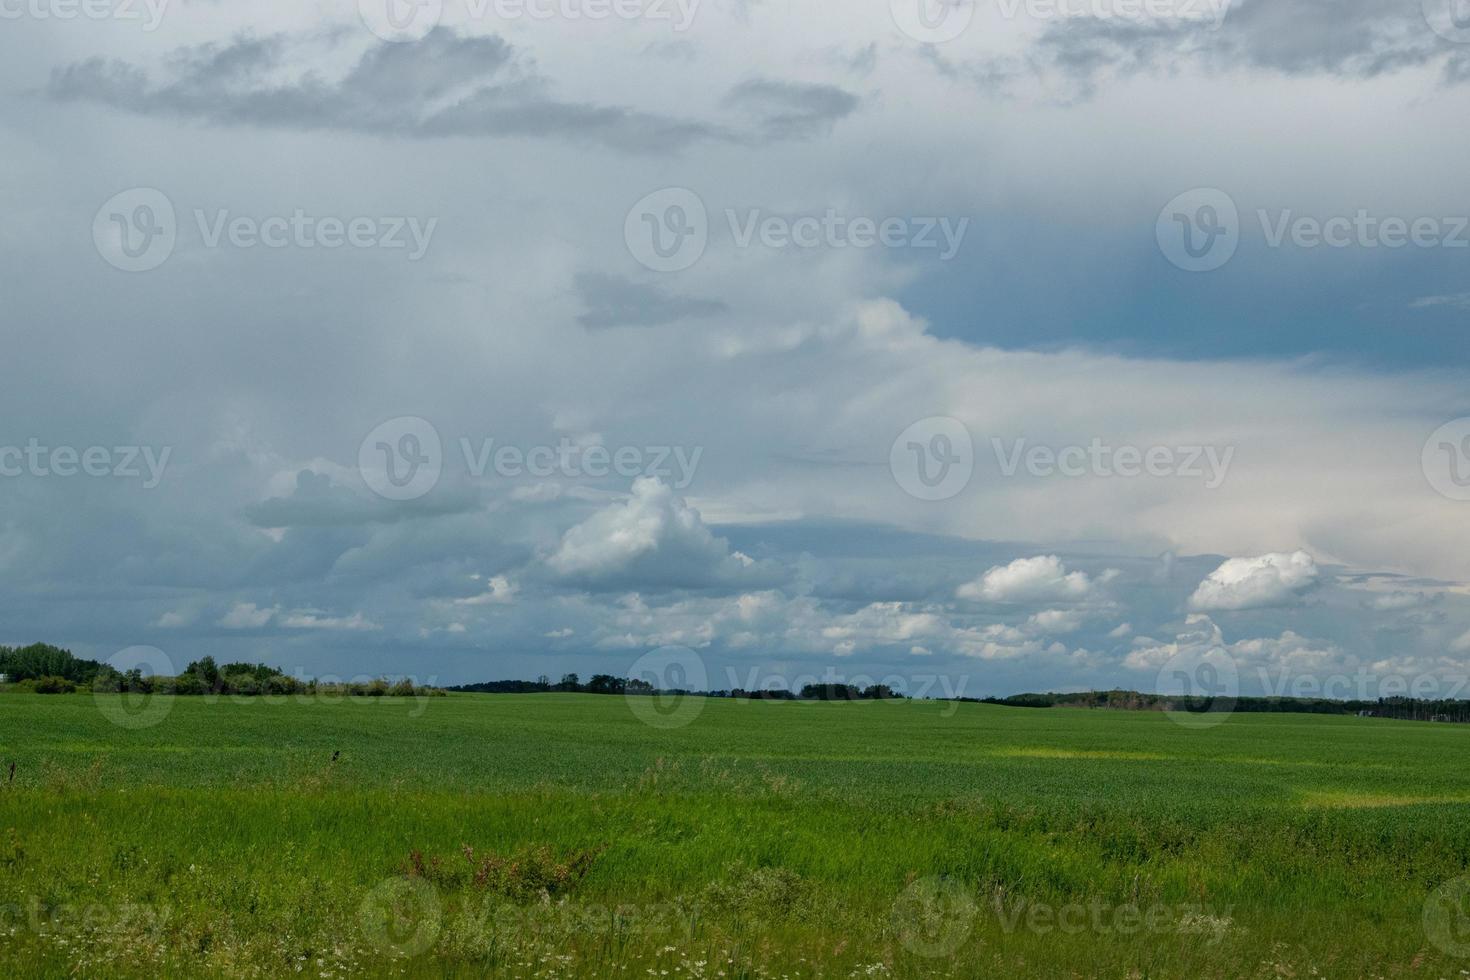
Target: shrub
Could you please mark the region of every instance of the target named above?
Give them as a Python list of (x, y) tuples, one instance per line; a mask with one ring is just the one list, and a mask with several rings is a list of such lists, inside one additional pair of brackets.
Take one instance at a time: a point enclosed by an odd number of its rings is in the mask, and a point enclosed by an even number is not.
[(67, 678), (55, 676), (44, 676), (29, 682), (32, 692), (40, 694), (59, 694), (74, 693), (76, 689), (76, 684)]

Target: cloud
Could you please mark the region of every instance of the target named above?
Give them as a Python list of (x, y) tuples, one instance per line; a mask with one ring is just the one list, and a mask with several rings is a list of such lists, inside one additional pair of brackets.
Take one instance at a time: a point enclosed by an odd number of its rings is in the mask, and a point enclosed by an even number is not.
[(945, 75), (966, 78), (984, 90), (1028, 97), (1042, 88), (1062, 103), (1093, 95), (1110, 78), (1122, 79), (1145, 73), (1173, 77), (1192, 68), (1206, 72), (1267, 72), (1289, 77), (1327, 76), (1365, 81), (1410, 68), (1439, 65), (1446, 84), (1470, 80), (1470, 53), (1445, 42), (1427, 27), (1419, 0), (1218, 0), (1198, 6), (1197, 16), (1159, 16), (1079, 15), (1053, 18), (1014, 53), (995, 52), (968, 62), (953, 61), (939, 50), (925, 49), (921, 55)]
[(590, 328), (603, 328), (621, 326), (651, 326), (711, 316), (727, 309), (724, 303), (712, 300), (675, 296), (654, 285), (637, 283), (622, 277), (590, 273), (577, 275), (574, 285), (587, 311), (578, 316), (578, 322)]
[(1316, 563), (1308, 553), (1300, 550), (1292, 553), (1272, 553), (1250, 558), (1234, 558), (1226, 560), (1198, 586), (1189, 601), (1190, 608), (1199, 611), (1234, 611), (1286, 605), (1296, 601), (1303, 593), (1317, 584), (1319, 573)]
[(1037, 631), (1046, 634), (1066, 634), (1076, 632), (1082, 628), (1085, 618), (1083, 614), (1077, 610), (1064, 610), (1052, 609), (1039, 612), (1029, 617), (1028, 624)]
[(828, 133), (836, 122), (853, 113), (862, 102), (858, 97), (833, 85), (797, 83), (755, 78), (738, 85), (726, 96), (726, 104), (745, 110), (756, 118), (758, 133), (767, 140), (803, 139)]
[(491, 605), (501, 605), (513, 603), (519, 590), (519, 585), (509, 580), (506, 576), (496, 575), (489, 579), (485, 591), (470, 597), (454, 599), (452, 604), (464, 606)]
[(1095, 585), (1083, 571), (1069, 571), (1056, 555), (1017, 559), (1007, 565), (991, 567), (980, 578), (959, 587), (956, 594), (961, 598), (994, 602), (1024, 602), (1079, 601), (1092, 594)]
[(349, 71), (334, 83), (313, 67), (284, 82), (299, 41), (280, 35), (262, 38), (248, 37), (181, 50), (171, 59), (177, 74), (170, 82), (155, 85), (143, 69), (115, 60), (92, 58), (53, 71), (47, 93), (57, 101), (91, 102), (144, 115), (173, 116), (221, 125), (346, 131), (405, 138), (479, 137), (553, 137), (645, 154), (680, 150), (693, 143), (726, 135), (715, 127), (626, 108), (564, 101), (551, 97), (549, 83), (521, 61), (514, 47), (497, 36), (464, 36), (441, 26), (418, 42), (381, 43), (367, 50)]
[(658, 478), (646, 477), (635, 479), (629, 499), (612, 504), (565, 532), (555, 552), (547, 560), (547, 565), (564, 578), (606, 588), (692, 588), (754, 579), (759, 571), (749, 557), (730, 550), (727, 540), (714, 536), (694, 509)]
[(1470, 292), (1451, 294), (1426, 296), (1414, 300), (1410, 305), (1411, 309), (1423, 309), (1446, 308), (1453, 310), (1459, 310), (1470, 311)]
[(554, 138), (640, 154), (676, 153), (702, 142), (762, 143), (821, 135), (858, 106), (857, 97), (829, 85), (760, 80), (742, 83), (730, 92), (725, 103), (755, 116), (753, 132), (624, 107), (562, 100), (552, 96), (553, 87), (515, 47), (497, 35), (469, 36), (442, 25), (417, 42), (382, 42), (368, 48), (342, 77), (330, 80), (318, 69), (322, 56), (302, 52), (316, 39), (277, 34), (266, 37), (243, 35), (225, 43), (210, 43), (180, 50), (169, 60), (176, 74), (168, 81), (157, 84), (143, 68), (119, 60), (94, 57), (53, 70), (46, 91), (57, 102), (89, 102), (142, 115), (179, 117), (217, 125), (353, 132), (396, 138), (501, 137)]
[(306, 469), (296, 472), (294, 488), (287, 496), (273, 496), (245, 507), (242, 515), (254, 526), (268, 529), (349, 527), (378, 523), (388, 523), (476, 511), (482, 506), (475, 495), (449, 489), (402, 503), (334, 484), (332, 476)]
[(322, 610), (307, 609), (294, 611), (279, 620), (279, 626), (290, 629), (360, 631), (374, 631), (382, 629), (379, 625), (368, 620), (358, 611), (347, 617), (336, 617), (324, 614)]
[(253, 603), (238, 602), (218, 621), (218, 625), (226, 629), (259, 629), (265, 627), (279, 611), (279, 606), (265, 608), (259, 607)]

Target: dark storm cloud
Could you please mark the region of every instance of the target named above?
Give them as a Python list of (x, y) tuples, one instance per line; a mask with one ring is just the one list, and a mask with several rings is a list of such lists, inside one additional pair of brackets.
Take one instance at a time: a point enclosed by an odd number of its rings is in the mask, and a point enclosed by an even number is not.
[(218, 125), (347, 131), (402, 138), (471, 137), (561, 138), (637, 153), (677, 152), (701, 141), (762, 142), (820, 134), (856, 107), (857, 98), (830, 86), (761, 81), (739, 86), (727, 100), (757, 116), (753, 135), (724, 127), (625, 107), (558, 100), (550, 94), (551, 82), (520, 62), (516, 48), (497, 36), (464, 36), (440, 27), (416, 43), (382, 43), (368, 50), (343, 77), (333, 82), (310, 70), (282, 82), (293, 65), (293, 39), (284, 36), (238, 37), (225, 44), (209, 44), (181, 50), (171, 60), (174, 79), (158, 84), (144, 70), (123, 61), (95, 57), (53, 70), (46, 93), (58, 102), (88, 102), (143, 115), (185, 118)]
[(1022, 55), (993, 57), (964, 62), (952, 60), (932, 45), (920, 54), (944, 75), (966, 78), (982, 89), (1013, 95), (1024, 94), (1037, 78), (1055, 75), (1071, 84), (1073, 96), (1091, 96), (1106, 75), (1165, 74), (1192, 66), (1209, 71), (1254, 70), (1299, 77), (1327, 75), (1363, 81), (1408, 68), (1442, 64), (1444, 82), (1452, 85), (1470, 78), (1470, 51), (1439, 36), (1430, 28), (1419, 0), (1202, 0), (1192, 5), (1180, 0), (1178, 17), (1083, 16), (1053, 17)]
[(755, 116), (759, 134), (769, 140), (799, 139), (822, 135), (830, 131), (835, 123), (855, 111), (861, 101), (858, 97), (832, 85), (795, 83), (766, 79), (754, 79), (736, 86), (726, 98), (726, 104), (739, 108)]
[(578, 322), (589, 328), (603, 328), (619, 326), (654, 326), (687, 319), (711, 316), (726, 309), (726, 305), (718, 301), (672, 295), (656, 286), (638, 283), (618, 276), (587, 273), (576, 276), (575, 287), (587, 311), (578, 317)]

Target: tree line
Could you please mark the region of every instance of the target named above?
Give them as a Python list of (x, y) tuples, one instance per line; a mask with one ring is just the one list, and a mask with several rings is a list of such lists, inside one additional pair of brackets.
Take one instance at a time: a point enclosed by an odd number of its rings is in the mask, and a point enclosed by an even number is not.
[(107, 664), (74, 656), (70, 651), (47, 644), (39, 643), (17, 648), (0, 646), (0, 674), (5, 676), (9, 690), (18, 693), (72, 693), (81, 688), (110, 693), (152, 693), (186, 695), (279, 695), (321, 693), (370, 697), (385, 696), (403, 697), (442, 694), (440, 689), (416, 685), (404, 678), (393, 682), (384, 677), (360, 682), (325, 683), (286, 675), (279, 669), (262, 663), (234, 662), (220, 664), (210, 655), (191, 662), (179, 675), (144, 675), (140, 669), (120, 671)]
[(762, 689), (748, 690), (739, 688), (723, 690), (660, 689), (645, 680), (634, 678), (626, 679), (607, 674), (595, 674), (584, 684), (577, 673), (567, 673), (555, 684), (543, 674), (534, 681), (518, 680), (487, 681), (448, 687), (449, 691), (481, 693), (574, 693), (628, 695), (651, 695), (657, 693), (691, 695), (719, 698), (736, 698), (766, 700), (887, 700), (905, 698), (884, 684), (875, 684), (864, 687), (837, 683), (804, 685), (799, 691)]
[(1402, 720), (1470, 723), (1470, 700), (1446, 699), (1419, 699), (1401, 696), (1372, 699), (1337, 700), (1322, 698), (1271, 697), (1238, 697), (1231, 699), (1150, 694), (1123, 690), (1065, 693), (1028, 693), (999, 698), (963, 698), (958, 700), (1025, 708), (1074, 707), (1124, 710), (1202, 712), (1227, 710), (1245, 713), (1303, 713), (1370, 716)]

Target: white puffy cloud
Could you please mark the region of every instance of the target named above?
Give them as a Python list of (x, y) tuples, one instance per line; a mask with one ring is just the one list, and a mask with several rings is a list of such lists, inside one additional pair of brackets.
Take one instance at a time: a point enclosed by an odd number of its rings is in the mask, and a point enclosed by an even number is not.
[(305, 609), (294, 611), (280, 618), (279, 623), (282, 627), (290, 629), (358, 631), (373, 631), (381, 629), (379, 625), (370, 621), (360, 611), (344, 617), (327, 615), (322, 610)]
[(565, 532), (546, 565), (565, 578), (618, 588), (657, 587), (699, 587), (722, 581), (735, 582), (756, 564), (747, 556), (730, 550), (727, 540), (714, 536), (697, 512), (660, 479), (642, 476), (634, 481), (629, 498), (609, 505)]
[(1056, 555), (1017, 559), (1004, 566), (994, 566), (977, 579), (959, 587), (957, 594), (960, 598), (999, 602), (1036, 602), (1082, 600), (1092, 594), (1094, 584), (1083, 571), (1069, 571)]
[(219, 620), (218, 625), (226, 629), (258, 629), (267, 625), (279, 610), (279, 606), (266, 608), (258, 607), (255, 603), (238, 602)]
[(1251, 558), (1234, 558), (1226, 560), (1199, 585), (1189, 600), (1190, 608), (1200, 611), (1233, 611), (1284, 605), (1294, 601), (1318, 582), (1320, 572), (1315, 561), (1307, 552), (1299, 550), (1291, 553), (1271, 553)]
[(453, 604), (470, 606), (483, 605), (500, 605), (514, 603), (520, 586), (503, 575), (495, 575), (488, 580), (486, 590), (473, 596), (453, 600)]
[(1028, 624), (1039, 632), (1050, 634), (1064, 634), (1076, 632), (1082, 628), (1085, 618), (1083, 613), (1075, 609), (1049, 609), (1036, 613), (1029, 617)]

